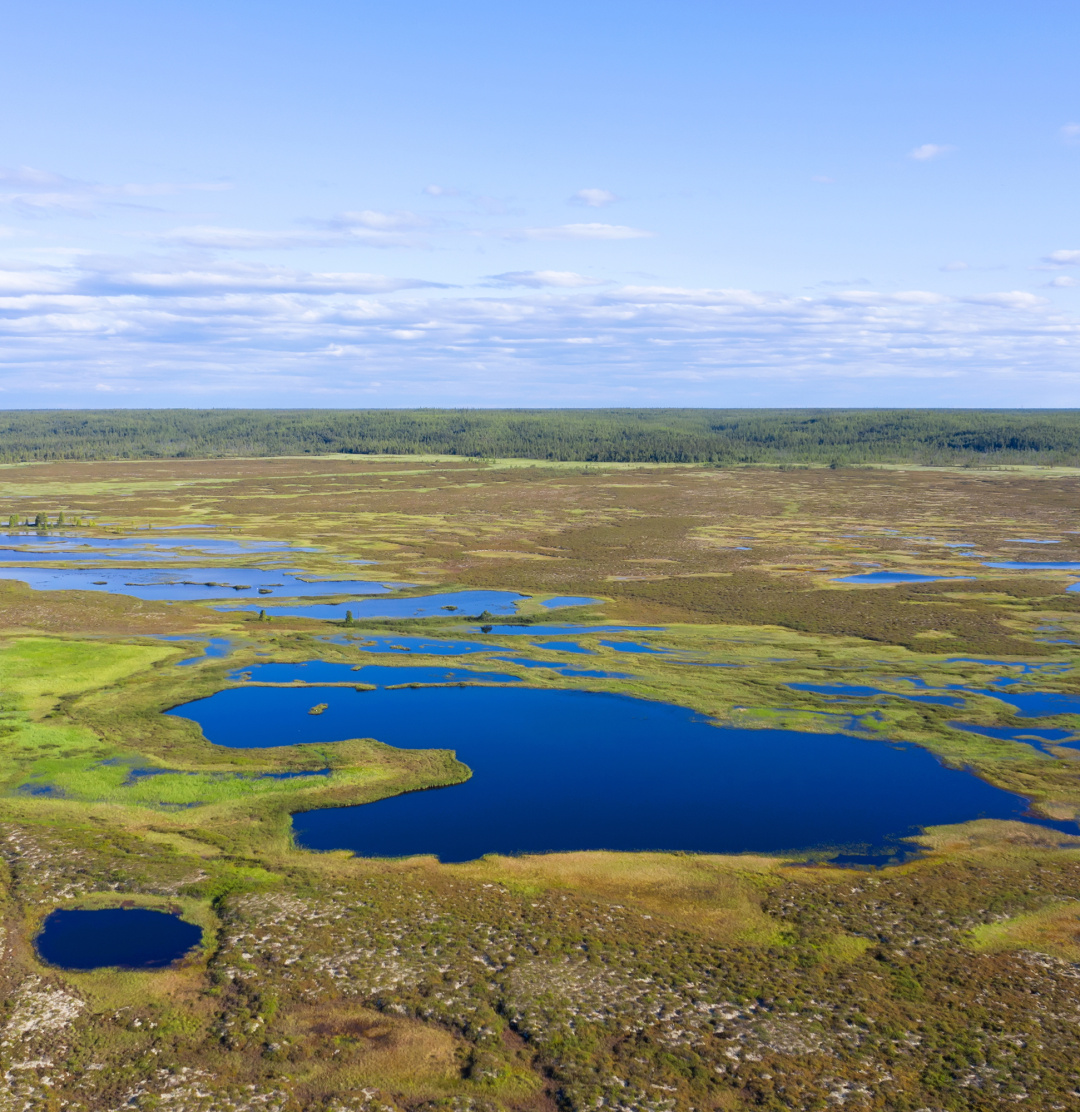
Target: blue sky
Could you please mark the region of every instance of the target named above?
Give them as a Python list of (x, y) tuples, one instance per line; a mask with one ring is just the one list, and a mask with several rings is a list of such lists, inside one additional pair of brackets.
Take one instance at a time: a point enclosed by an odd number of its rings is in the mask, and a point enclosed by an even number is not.
[(1080, 5), (1070, 2), (718, 2), (364, 2), (7, 0), (0, 64), (0, 407), (108, 405), (811, 405), (1080, 406)]

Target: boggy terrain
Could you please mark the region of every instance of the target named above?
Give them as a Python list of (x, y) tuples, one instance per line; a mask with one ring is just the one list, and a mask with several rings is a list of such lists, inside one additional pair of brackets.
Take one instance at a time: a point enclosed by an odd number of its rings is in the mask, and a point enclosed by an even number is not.
[[(1080, 851), (1076, 650), (1080, 619), (1070, 568), (994, 568), (987, 564), (1080, 564), (1076, 472), (1061, 470), (769, 469), (325, 457), (297, 459), (40, 464), (0, 468), (0, 519), (11, 520), (3, 566), (44, 568), (155, 567), (187, 583), (191, 569), (297, 569), (345, 607), (355, 598), (332, 583), (367, 577), (401, 596), (476, 590), (520, 592), (506, 616), (441, 609), (442, 617), (348, 622), (274, 613), (287, 589), (231, 600), (154, 601), (95, 590), (35, 590), (17, 578), (0, 580), (0, 756), (4, 921), (0, 1031), (0, 1109), (351, 1110), (704, 1109), (1071, 1109), (1080, 1099)], [(794, 847), (788, 855), (568, 852), (441, 863), (433, 856), (381, 859), (298, 849), (289, 816), (465, 781), (471, 771), (444, 748), (391, 748), (376, 736), (242, 749), (211, 742), (190, 718), (161, 713), (227, 689), (277, 681), (310, 690), (310, 715), (333, 714), (330, 683), (366, 690), (370, 671), (342, 681), (261, 680), (258, 664), (318, 661), (401, 672), (403, 682), (463, 683), (462, 668), (482, 670), (485, 684), (610, 693), (673, 703), (765, 740), (771, 728), (846, 735), (872, 746), (907, 741), (1032, 802), (1028, 821), (977, 820), (918, 833), (919, 855), (879, 868), (872, 845)], [(63, 969), (42, 962), (33, 939), (54, 910), (129, 907), (168, 911), (203, 929), (201, 946), (167, 969)], [(131, 550), (130, 560), (103, 560), (94, 538), (165, 538), (181, 536), (283, 542), (305, 551)], [(913, 583), (837, 582), (877, 571), (930, 577)], [(89, 547), (49, 548), (61, 536)]]

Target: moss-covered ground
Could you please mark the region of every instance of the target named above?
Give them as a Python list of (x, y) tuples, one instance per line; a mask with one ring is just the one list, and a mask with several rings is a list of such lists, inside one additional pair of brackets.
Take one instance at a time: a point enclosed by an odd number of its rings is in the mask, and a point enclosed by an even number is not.
[[(1020, 731), (1033, 725), (986, 691), (1004, 677), (1029, 690), (1075, 693), (1080, 601), (1067, 571), (992, 570), (983, 561), (1080, 559), (1075, 512), (1078, 476), (1071, 471), (771, 470), (318, 457), (301, 459), (50, 464), (0, 468), (0, 514), (78, 516), (82, 535), (136, 536), (148, 526), (217, 526), (206, 535), (282, 540), (318, 551), (224, 558), (188, 553), (188, 565), (299, 567), (314, 576), (356, 577), (359, 558), (379, 561), (362, 574), (434, 589), (507, 588), (530, 594), (514, 622), (632, 623), (661, 629), (572, 636), (589, 654), (560, 653), (535, 637), (479, 633), (473, 616), (343, 625), (77, 591), (38, 591), (0, 580), (0, 803), (4, 945), (0, 968), (0, 1109), (346, 1110), (499, 1109), (1069, 1109), (1079, 1091), (1080, 838), (1031, 824), (982, 821), (925, 832), (922, 857), (892, 868), (854, 870), (767, 857), (582, 852), (443, 865), (431, 857), (386, 861), (300, 851), (291, 844), (289, 814), (461, 781), (470, 771), (445, 750), (395, 750), (372, 738), (259, 750), (212, 746), (191, 721), (161, 712), (239, 682), (236, 673), (263, 660), (477, 666), (540, 686), (613, 691), (690, 706), (725, 724), (846, 732), (914, 742), (1032, 800), (1036, 811), (1063, 820), (1080, 814), (1077, 751), (1065, 744), (1000, 739), (953, 729), (952, 720)], [(166, 971), (62, 971), (39, 962), (32, 938), (52, 909), (125, 904), (171, 910), (204, 927), (203, 947)], [(384, 633), (469, 639), (489, 651), (458, 658), (366, 650)], [(834, 582), (872, 566), (974, 579), (876, 587)], [(790, 684), (871, 686), (884, 694), (838, 702)], [(231, 655), (177, 666), (211, 637), (231, 640)], [(539, 604), (550, 595), (592, 595), (597, 603), (552, 613)], [(577, 677), (523, 661), (628, 674), (622, 677)], [(963, 709), (909, 698), (960, 689)], [(1063, 713), (1033, 724), (1070, 732), (1080, 723)], [(634, 640), (658, 652), (622, 653), (611, 641)]]

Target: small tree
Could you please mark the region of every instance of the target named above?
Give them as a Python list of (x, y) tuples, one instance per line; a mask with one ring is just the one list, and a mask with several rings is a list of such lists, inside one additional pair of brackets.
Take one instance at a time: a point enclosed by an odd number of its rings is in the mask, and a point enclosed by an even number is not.
[(354, 626), (354, 621), (353, 612), (350, 610), (346, 610), (344, 622), (344, 626)]
[(58, 527), (62, 527), (66, 524), (65, 519), (65, 513), (61, 510), (58, 515), (57, 524)]
[(258, 620), (261, 622), (265, 622), (268, 620), (267, 615), (265, 609), (260, 609), (259, 614)]
[(38, 512), (36, 515), (34, 523), (35, 528), (42, 529), (47, 528), (49, 523), (47, 514)]

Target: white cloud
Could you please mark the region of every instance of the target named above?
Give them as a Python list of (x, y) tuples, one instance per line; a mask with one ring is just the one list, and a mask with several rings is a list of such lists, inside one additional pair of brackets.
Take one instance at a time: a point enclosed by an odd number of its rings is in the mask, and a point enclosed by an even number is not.
[(970, 269), (970, 265), (966, 262), (960, 261), (954, 261), (943, 265), (938, 268), (940, 271), (949, 272), (964, 271)]
[(616, 194), (608, 190), (597, 188), (584, 188), (573, 194), (569, 199), (569, 203), (597, 208), (606, 206), (620, 199)]
[(1051, 288), (1071, 288), (1080, 285), (1080, 281), (1071, 276), (1063, 275), (1054, 278), (1046, 285)]
[(652, 237), (655, 233), (623, 225), (594, 223), (575, 223), (551, 227), (526, 229), (509, 237), (536, 240), (571, 239), (602, 240), (622, 240)]
[(1080, 143), (1080, 123), (1069, 123), (1061, 126), (1060, 133), (1063, 141), (1069, 144)]
[(427, 195), (435, 197), (455, 197), (460, 196), (460, 191), (456, 188), (437, 185), (438, 184), (429, 184), (423, 188), (422, 192)]
[(516, 286), (534, 288), (577, 288), (597, 286), (607, 284), (601, 279), (592, 278), (569, 271), (542, 270), (509, 272), (487, 276), (491, 282), (500, 286), (509, 287)]
[(954, 146), (928, 143), (918, 146), (909, 152), (909, 158), (919, 161), (927, 161), (935, 159), (944, 155), (954, 150)]
[(326, 222), (326, 226), (356, 229), (366, 229), (382, 231), (419, 228), (426, 225), (428, 221), (414, 213), (408, 211), (386, 212), (370, 210), (344, 212)]
[(1080, 250), (1057, 250), (1043, 257), (1043, 262), (1053, 267), (1077, 265), (1080, 265)]
[(167, 245), (224, 250), (263, 250), (360, 245), (383, 248), (423, 246), (422, 240), (403, 233), (402, 228), (416, 226), (407, 222), (403, 214), (364, 213), (344, 213), (339, 218), (321, 223), (324, 230), (277, 230), (269, 231), (211, 226), (178, 227), (154, 236), (155, 241)]
[[(568, 291), (557, 286), (473, 297), (423, 291), (419, 280), (355, 273), (316, 273), (245, 263), (194, 264), (183, 259), (107, 260), (83, 257), (66, 266), (0, 270), (0, 393), (8, 404), (83, 404), (98, 381), (134, 404), (200, 403), (209, 397), (237, 405), (254, 390), (269, 404), (349, 404), (378, 382), (387, 384), (383, 401), (476, 404), (604, 403), (625, 396), (649, 404), (781, 404), (843, 404), (844, 392), (822, 393), (830, 382), (887, 384), (892, 404), (969, 404), (972, 396), (997, 404), (1078, 404), (1080, 392), (1080, 318), (1027, 291), (1006, 291), (961, 298), (919, 289), (889, 293), (855, 289), (799, 297), (746, 290), (648, 286)], [(948, 382), (960, 384), (949, 401)]]

